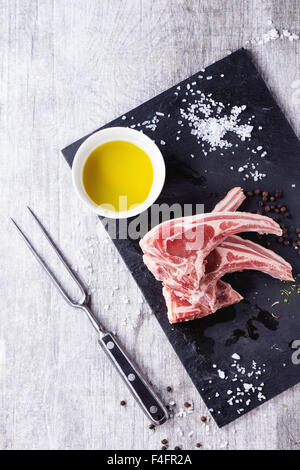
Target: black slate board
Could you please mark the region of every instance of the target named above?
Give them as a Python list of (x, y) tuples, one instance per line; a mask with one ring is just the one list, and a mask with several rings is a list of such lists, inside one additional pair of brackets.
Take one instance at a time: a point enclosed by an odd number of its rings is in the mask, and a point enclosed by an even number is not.
[[(288, 122), (277, 105), (245, 50), (241, 49), (182, 82), (161, 94), (126, 114), (126, 119), (121, 117), (102, 127), (142, 125), (136, 127), (154, 139), (161, 148), (167, 167), (166, 183), (158, 203), (205, 203), (205, 211), (211, 210), (216, 202), (232, 187), (240, 185), (247, 191), (258, 187), (272, 193), (277, 189), (283, 189), (284, 193), (281, 203), (286, 205), (293, 217), (289, 218), (280, 217), (289, 229), (290, 237), (295, 238), (295, 230), (300, 224), (297, 196), (300, 183), (300, 144)], [(138, 242), (130, 240), (113, 240), (116, 246), (156, 316), (161, 326), (219, 426), (223, 426), (299, 382), (300, 376), (300, 366), (292, 363), (292, 341), (300, 339), (299, 296), (295, 286), (290, 294), (280, 292), (285, 288), (291, 290), (290, 286), (261, 273), (250, 271), (227, 276), (227, 280), (245, 297), (244, 301), (201, 320), (170, 326), (166, 316), (166, 309), (161, 293), (161, 286), (143, 264)], [(223, 150), (218, 148), (204, 156), (208, 146), (199, 145), (187, 126), (178, 124), (184, 98), (190, 102), (197, 97), (197, 89), (226, 104), (248, 106), (241, 115), (241, 122), (246, 123), (252, 115), (252, 140), (241, 142), (233, 133), (229, 139), (233, 144), (232, 148)], [(300, 257), (293, 247), (279, 244), (274, 236), (264, 236), (261, 243), (270, 242), (270, 247), (292, 263), (295, 275), (299, 273)], [(251, 176), (244, 181), (245, 173), (237, 170), (249, 161), (259, 165), (259, 171), (267, 175), (260, 181), (254, 182)], [(86, 136), (61, 151), (71, 167), (77, 149)], [(152, 119), (156, 112), (163, 113), (155, 130), (150, 130), (144, 122)], [(243, 210), (257, 210), (258, 198), (248, 198), (242, 206)], [(232, 354), (237, 354), (241, 359), (233, 360)], [(254, 234), (246, 236), (257, 241)], [(267, 154), (263, 159), (261, 155), (265, 150)], [(255, 388), (246, 391), (251, 384)]]

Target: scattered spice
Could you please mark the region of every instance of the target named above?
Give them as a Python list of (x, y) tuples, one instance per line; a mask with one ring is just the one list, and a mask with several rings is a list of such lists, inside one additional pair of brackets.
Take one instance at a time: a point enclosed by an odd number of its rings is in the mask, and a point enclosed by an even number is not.
[(168, 440), (167, 439), (163, 439), (162, 438), (161, 443), (164, 445), (168, 444)]
[(161, 449), (163, 451), (167, 450), (167, 447), (166, 446), (162, 446)]
[(199, 443), (196, 443), (196, 447), (199, 448), (202, 446), (201, 443), (197, 442)]
[(167, 386), (166, 389), (169, 393), (170, 392), (172, 391), (172, 387), (171, 386)]
[(174, 450), (180, 450), (182, 449), (178, 446), (176, 446), (175, 445)]
[(126, 405), (126, 401), (122, 400), (121, 402), (120, 400), (120, 404), (121, 406), (125, 406)]
[(200, 416), (202, 417), (200, 418), (202, 422), (206, 422), (207, 420), (208, 419), (204, 416)]
[(155, 428), (155, 425), (151, 423), (150, 425), (149, 423), (149, 429), (151, 429), (151, 430)]
[(251, 191), (249, 191), (245, 194), (249, 197), (253, 197), (253, 192)]

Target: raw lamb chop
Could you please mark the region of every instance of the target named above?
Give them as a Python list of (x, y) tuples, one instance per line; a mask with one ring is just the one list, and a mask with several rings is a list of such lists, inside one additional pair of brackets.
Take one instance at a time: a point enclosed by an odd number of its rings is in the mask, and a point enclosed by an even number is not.
[[(149, 232), (140, 243), (145, 253), (144, 260), (149, 268), (157, 278), (164, 281), (163, 293), (168, 307), (168, 315), (171, 323), (199, 318), (214, 312), (218, 309), (240, 301), (242, 297), (227, 284), (220, 280), (225, 273), (244, 269), (258, 269), (281, 279), (292, 280), (291, 266), (276, 254), (254, 243), (236, 236), (230, 236), (227, 240), (219, 242), (220, 238), (217, 233), (208, 232), (205, 222), (209, 220), (212, 224), (211, 214), (204, 214), (204, 228), (202, 227), (201, 239), (196, 258), (193, 248), (186, 253), (187, 249), (190, 245), (189, 237), (178, 237), (178, 233), (186, 235), (185, 230), (191, 230), (190, 226), (195, 225), (195, 221), (198, 217), (198, 225), (203, 227), (203, 220), (197, 216), (180, 219), (162, 224)], [(213, 212), (232, 211), (236, 210), (245, 198), (241, 188), (233, 188), (221, 202), (217, 204)], [(172, 258), (184, 258), (187, 253), (194, 262), (202, 258), (201, 276), (195, 276), (195, 271), (188, 272), (185, 264), (176, 260), (173, 266)], [(220, 225), (219, 218), (214, 219), (220, 227), (228, 233), (234, 229), (233, 234), (244, 229), (236, 230), (235, 220), (228, 225), (229, 218), (225, 217), (227, 224)], [(161, 248), (168, 248), (166, 241), (171, 240), (178, 245), (175, 253), (166, 251), (167, 257), (161, 252)], [(277, 224), (266, 227), (264, 219), (264, 228), (261, 224), (256, 230), (277, 233), (281, 232)], [(216, 248), (212, 250), (204, 262), (204, 254), (215, 242)], [(163, 240), (162, 234), (166, 234), (166, 227), (160, 227), (169, 224), (169, 239)], [(176, 274), (181, 269), (185, 272), (179, 278), (174, 280), (174, 266)], [(246, 228), (250, 231), (253, 227), (254, 220), (258, 222), (256, 215)], [(160, 237), (153, 247), (155, 230)], [(193, 243), (199, 243), (199, 231)], [(181, 221), (189, 219), (187, 226)], [(167, 278), (166, 274), (170, 276), (171, 282)], [(244, 216), (251, 214), (239, 213)]]
[(181, 321), (185, 321), (205, 316), (216, 311), (221, 308), (231, 305), (240, 301), (243, 298), (228, 284), (223, 283), (220, 278), (227, 273), (246, 269), (262, 271), (276, 278), (283, 280), (292, 281), (291, 266), (278, 255), (272, 251), (264, 248), (251, 241), (235, 236), (230, 236), (224, 242), (213, 250), (206, 259), (205, 274), (200, 282), (198, 292), (191, 291), (189, 299), (174, 290), (164, 287), (163, 292), (168, 308), (168, 316), (171, 323)]
[(229, 236), (241, 232), (247, 232), (272, 233), (280, 236), (282, 232), (280, 226), (270, 218), (260, 215), (241, 212), (224, 212), (216, 214), (212, 213), (203, 214), (166, 221), (155, 227), (142, 238), (140, 245), (144, 253), (143, 260), (147, 266), (157, 279), (163, 281), (165, 286), (182, 293), (187, 299), (191, 299), (191, 295), (196, 295), (199, 288), (200, 282), (205, 273), (205, 259), (209, 253), (225, 240)]
[(234, 211), (239, 207), (246, 198), (241, 187), (235, 187), (228, 192), (224, 199), (221, 200), (215, 207), (212, 212), (215, 213), (215, 212)]

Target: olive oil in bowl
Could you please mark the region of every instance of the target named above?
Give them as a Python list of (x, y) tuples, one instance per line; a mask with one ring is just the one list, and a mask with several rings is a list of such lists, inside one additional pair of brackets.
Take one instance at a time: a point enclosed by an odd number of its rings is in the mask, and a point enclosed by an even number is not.
[(105, 143), (94, 149), (88, 157), (83, 168), (82, 179), (84, 188), (88, 196), (96, 205), (105, 207), (109, 206), (114, 212), (127, 211), (131, 208), (141, 204), (146, 200), (150, 192), (153, 182), (153, 167), (150, 159), (146, 152), (136, 145), (130, 142), (119, 140), (114, 140)]

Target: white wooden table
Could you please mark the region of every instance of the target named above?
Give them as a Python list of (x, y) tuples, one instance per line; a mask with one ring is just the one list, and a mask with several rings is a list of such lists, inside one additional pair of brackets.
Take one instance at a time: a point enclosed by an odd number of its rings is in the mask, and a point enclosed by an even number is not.
[[(163, 438), (168, 439), (171, 448), (178, 445), (191, 450), (199, 441), (204, 449), (299, 449), (300, 429), (300, 386), (295, 387), (221, 430), (210, 420), (205, 424), (200, 421), (200, 415), (209, 415), (206, 408), (146, 304), (142, 303), (142, 296), (103, 230), (96, 230), (96, 218), (80, 204), (72, 189), (70, 170), (60, 154), (60, 148), (123, 113), (241, 46), (252, 37), (260, 36), (270, 29), (269, 19), (280, 29), (300, 32), (300, 0), (217, 0), (213, 1), (181, 0), (21, 0), (0, 0), (1, 83), (0, 162), (2, 227), (1, 231), (0, 324), (0, 449), (159, 449)], [(195, 412), (185, 418), (176, 418), (155, 431), (149, 430), (147, 421), (97, 344), (94, 332), (85, 317), (67, 306), (52, 287), (13, 229), (8, 217), (13, 215), (32, 236), (52, 265), (55, 261), (26, 212), (26, 203), (35, 209), (59, 244), (90, 286), (95, 311), (118, 336), (167, 401), (173, 398), (180, 408), (187, 399), (194, 402)], [(263, 76), (299, 135), (300, 41), (276, 40), (263, 45), (249, 44), (249, 48)], [(120, 407), (119, 400), (126, 400), (128, 406)], [(173, 386), (173, 394), (165, 390), (167, 385)]]

